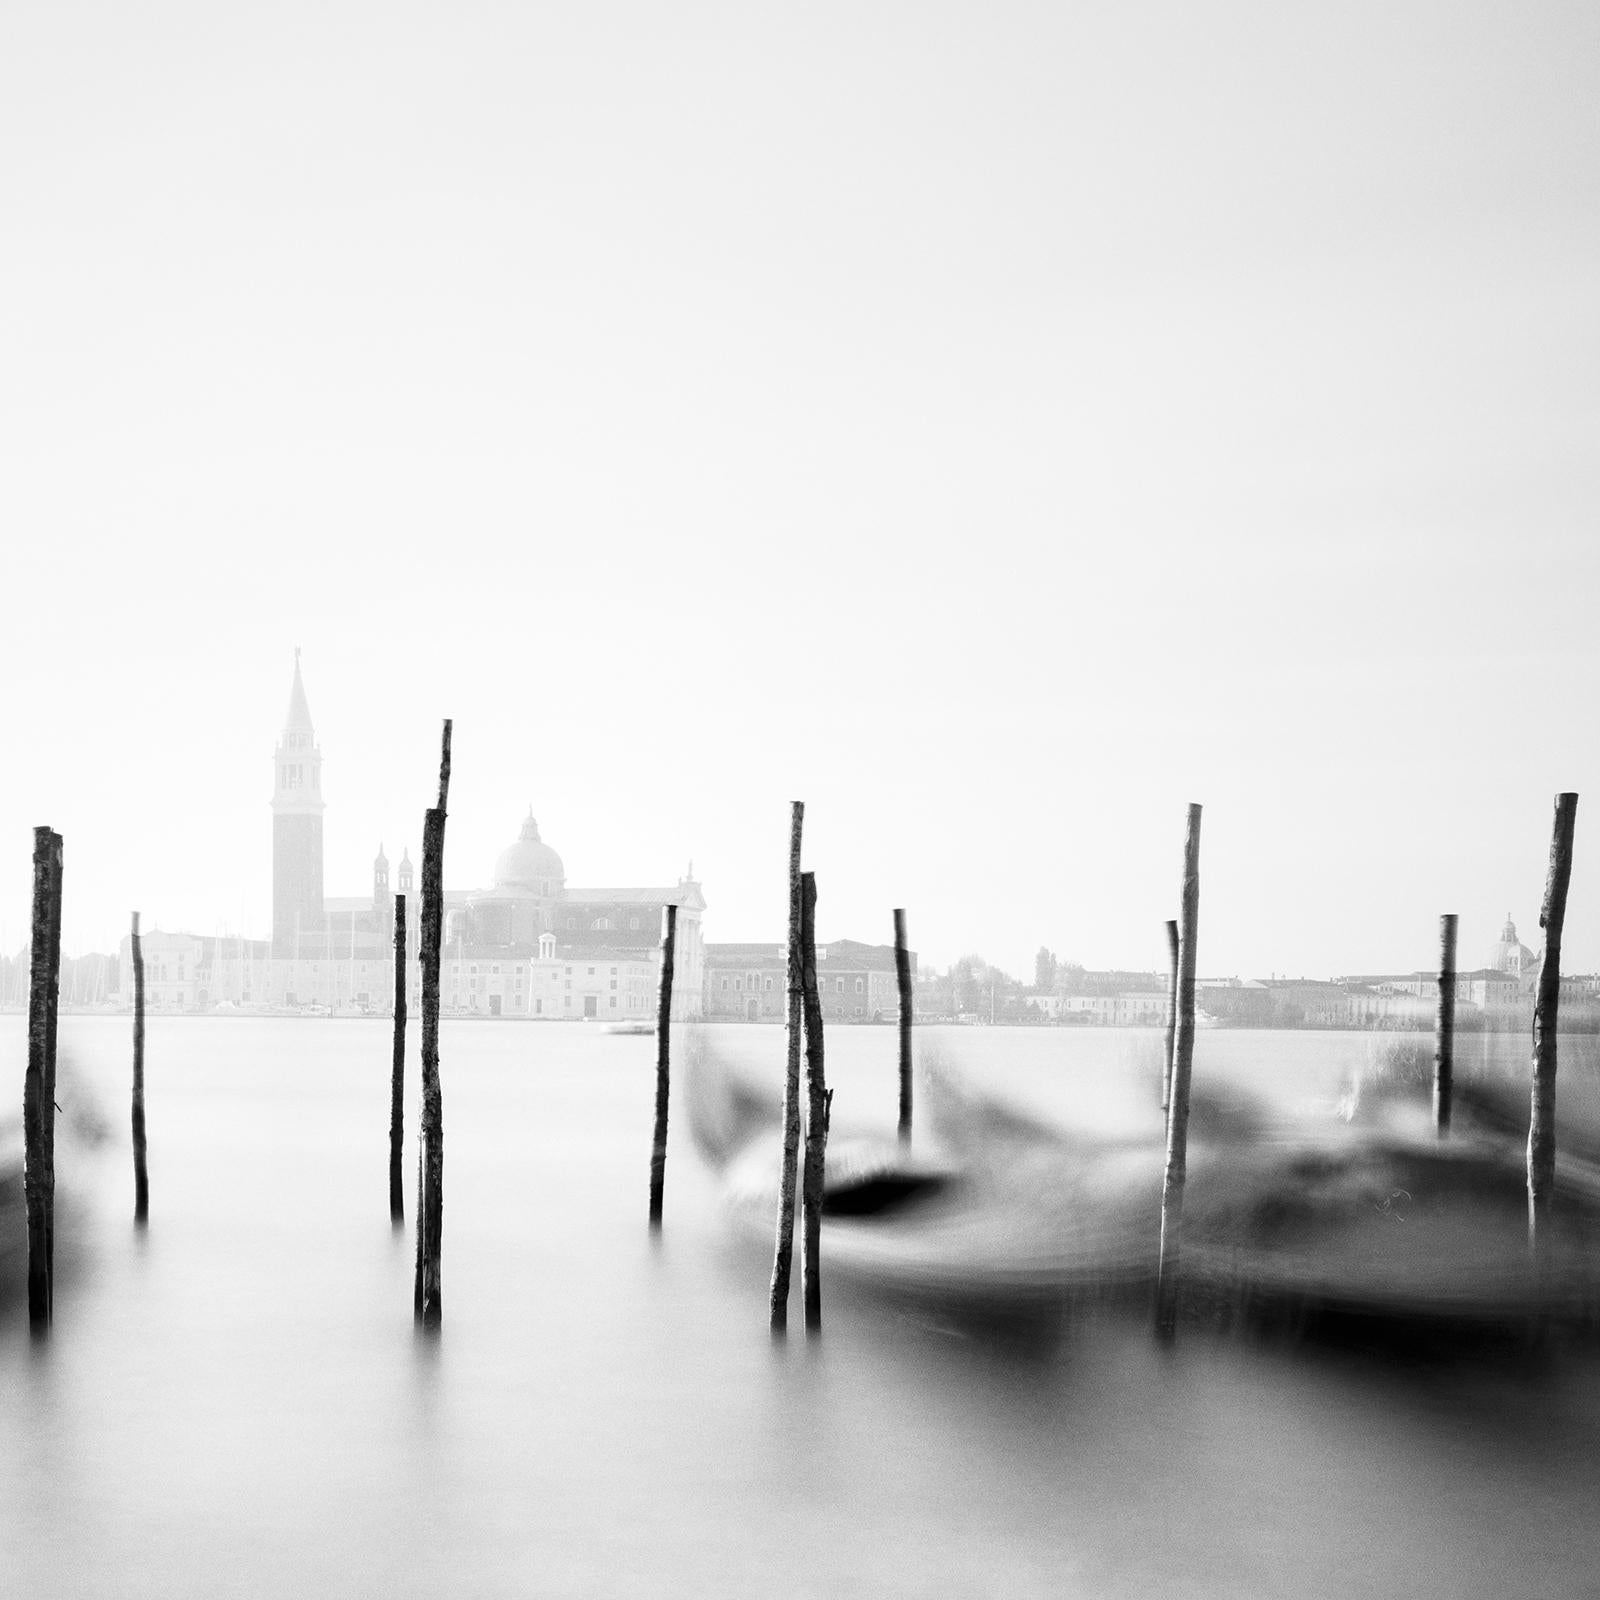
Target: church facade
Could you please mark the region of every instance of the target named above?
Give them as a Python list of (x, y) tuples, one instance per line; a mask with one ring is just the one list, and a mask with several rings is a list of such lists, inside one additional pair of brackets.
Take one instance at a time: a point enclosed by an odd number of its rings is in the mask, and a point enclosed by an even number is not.
[[(652, 1023), (656, 1015), (666, 906), (677, 906), (673, 1017), (685, 1020), (701, 1015), (703, 997), (702, 891), (691, 870), (673, 884), (590, 888), (568, 886), (562, 859), (542, 838), (531, 811), (514, 839), (498, 856), (488, 888), (445, 891), (444, 946), (441, 956), (441, 1010), (444, 1015)], [(154, 1010), (235, 1009), (385, 1015), (392, 1010), (396, 900), (405, 898), (408, 1007), (421, 1008), (420, 890), (408, 851), (393, 875), (383, 844), (373, 861), (370, 895), (331, 899), (324, 894), (322, 764), (297, 653), (288, 709), (274, 755), (271, 939), (256, 941), (151, 933), (145, 940), (146, 955), (161, 950), (153, 983), (147, 971), (147, 1002)], [(131, 973), (129, 940), (123, 939), (121, 972)], [(131, 982), (123, 983), (124, 997), (131, 1005)]]

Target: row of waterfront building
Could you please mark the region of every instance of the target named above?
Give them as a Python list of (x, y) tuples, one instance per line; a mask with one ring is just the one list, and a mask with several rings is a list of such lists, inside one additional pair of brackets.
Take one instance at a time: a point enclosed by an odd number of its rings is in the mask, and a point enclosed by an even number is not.
[[(472, 942), (464, 917), (449, 919), (441, 973), (441, 1004), (447, 1015), (611, 1022), (652, 1020), (657, 1009), (662, 911), (671, 890), (592, 891), (560, 912), (561, 936), (547, 928), (528, 951)], [(278, 959), (267, 942), (154, 931), (144, 938), (147, 1004), (156, 1012), (305, 1011), (350, 1015), (387, 1013), (392, 1006), (393, 954), (360, 948)], [(1430, 1026), (1437, 1000), (1437, 974), (1418, 972), (1321, 980), (1302, 978), (1201, 978), (1196, 989), (1199, 1021), (1207, 1026), (1401, 1028)], [(952, 976), (918, 975), (914, 1003), (919, 1020), (1153, 1027), (1165, 1020), (1169, 982), (1167, 973), (1075, 970), (1052, 989), (1014, 990), (999, 1001), (992, 986), (962, 1001)], [(680, 927), (694, 927), (693, 959), (678, 966), (673, 1016), (726, 1022), (781, 1022), (786, 1014), (787, 952), (782, 942), (717, 944), (699, 941), (692, 879), (680, 883)], [(840, 939), (818, 948), (818, 968), (824, 1019), (831, 1024), (889, 1022), (899, 1015), (898, 985), (893, 948)], [(1459, 1026), (1517, 1027), (1530, 1016), (1538, 963), (1507, 923), (1511, 952), (1498, 951), (1498, 964), (1457, 973), (1456, 1013)], [(89, 956), (64, 965), (62, 999), (69, 1005), (129, 1006), (132, 998), (127, 941), (119, 957)], [(1567, 1026), (1600, 1026), (1600, 976), (1567, 975), (1561, 980), (1562, 1016)], [(4, 1002), (25, 1001), (25, 964), (14, 963)], [(420, 967), (413, 956), (407, 967), (408, 1004), (420, 1003)]]
[[(660, 964), (660, 894), (649, 898), (596, 901), (611, 929), (567, 929), (568, 939), (544, 933), (532, 953), (474, 947), (459, 928), (441, 960), (441, 1004), (445, 1015), (639, 1023), (656, 1017)], [(274, 958), (269, 943), (155, 931), (145, 936), (146, 1003), (154, 1012), (301, 1011), (346, 1015), (387, 1014), (393, 1005), (393, 954)], [(1437, 974), (1414, 972), (1323, 980), (1203, 978), (1196, 985), (1197, 1018), (1204, 1027), (1406, 1028), (1431, 1026), (1437, 999)], [(986, 998), (966, 1008), (954, 1000), (949, 979), (925, 974), (916, 981), (914, 1005), (919, 1020), (1103, 1026), (1158, 1026), (1165, 1020), (1169, 981), (1163, 972), (1081, 971), (1061, 990), (1016, 992), (1000, 1007)], [(781, 942), (718, 944), (695, 941), (695, 961), (677, 968), (673, 1017), (724, 1022), (781, 1022), (786, 1014), (786, 946)], [(840, 939), (818, 948), (818, 976), (824, 1020), (830, 1024), (893, 1022), (900, 1009), (893, 947)], [(1481, 967), (1457, 974), (1456, 1017), (1461, 1027), (1521, 1025), (1531, 1014), (1534, 975)], [(63, 999), (125, 1007), (132, 1003), (127, 941), (120, 955), (87, 984), (74, 980)], [(1561, 979), (1562, 1015), (1568, 1025), (1600, 1024), (1600, 976), (1574, 975)], [(408, 1005), (420, 1004), (420, 966), (414, 958), (407, 965)]]
[[(1243, 1027), (1413, 1028), (1431, 1025), (1438, 1002), (1439, 982), (1437, 971), (1415, 971), (1396, 974), (1366, 974), (1323, 980), (1300, 978), (1242, 979), (1235, 977), (1196, 980), (1196, 1009), (1201, 1024)], [(1052, 991), (1029, 994), (1024, 1001), (1052, 1021), (1148, 1026), (1165, 1020), (1170, 979), (1163, 973), (1079, 973)], [(1531, 1015), (1540, 957), (1521, 942), (1509, 914), (1500, 938), (1488, 953), (1486, 965), (1456, 972), (1454, 998), (1458, 1026), (1514, 1026)], [(1561, 1005), (1566, 1023), (1600, 1025), (1600, 975), (1566, 975), (1561, 979)]]
[[(604, 902), (612, 920), (639, 927), (586, 932), (633, 932), (637, 943), (542, 936), (533, 954), (472, 947), (463, 936), (448, 941), (441, 962), (441, 1011), (448, 1015), (612, 1022), (654, 1021), (658, 1006), (661, 911), (658, 902), (612, 900)], [(394, 958), (363, 955), (273, 958), (268, 942), (155, 931), (142, 938), (146, 1005), (155, 1012), (304, 1011), (345, 1015), (386, 1014), (393, 1008)], [(707, 945), (695, 939), (692, 961), (680, 941), (672, 1013), (678, 1020), (775, 1021), (786, 1015), (786, 948), (782, 943)], [(838, 939), (817, 949), (823, 1019), (828, 1022), (880, 1022), (897, 1018), (899, 1005), (893, 948)], [(126, 939), (109, 987), (90, 999), (125, 1008), (131, 1004), (131, 953)], [(414, 958), (407, 961), (408, 1008), (420, 1005), (420, 965)]]

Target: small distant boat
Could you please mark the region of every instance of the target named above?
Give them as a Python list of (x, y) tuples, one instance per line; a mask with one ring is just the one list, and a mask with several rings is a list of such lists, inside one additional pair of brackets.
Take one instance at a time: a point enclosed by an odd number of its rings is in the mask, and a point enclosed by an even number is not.
[(652, 1022), (641, 1019), (635, 1019), (604, 1023), (599, 1031), (605, 1034), (628, 1035), (655, 1035), (657, 1026)]

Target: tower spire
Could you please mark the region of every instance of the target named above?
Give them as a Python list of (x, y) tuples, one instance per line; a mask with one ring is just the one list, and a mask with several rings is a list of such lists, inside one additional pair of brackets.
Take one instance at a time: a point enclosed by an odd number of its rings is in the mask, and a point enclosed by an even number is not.
[(300, 667), (300, 650), (297, 645), (288, 711), (274, 757), (275, 779), (273, 802), (273, 922), (275, 955), (292, 955), (296, 927), (308, 936), (320, 933), (324, 923), (322, 814), (324, 810), (320, 782), (321, 756), (316, 740)]
[(301, 647), (295, 646), (294, 672), (290, 697), (283, 730), (284, 742), (289, 743), (299, 736), (307, 744), (314, 742), (314, 731), (300, 666)]

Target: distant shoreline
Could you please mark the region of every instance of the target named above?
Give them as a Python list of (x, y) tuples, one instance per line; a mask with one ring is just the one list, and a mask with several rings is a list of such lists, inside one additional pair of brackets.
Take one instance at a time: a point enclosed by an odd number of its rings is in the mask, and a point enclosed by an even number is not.
[[(389, 1012), (209, 1009), (147, 1010), (148, 1020), (313, 1021), (368, 1022), (392, 1020)], [(1201, 1036), (1215, 1032), (1264, 1033), (1268, 1032), (1432, 1035), (1431, 1025), (1406, 1025), (1400, 1017), (1363, 1022), (1245, 1022), (1214, 1025), (1200, 1030)], [(1161, 1033), (1164, 1025), (1154, 1022), (1025, 1021), (935, 1016), (915, 1019), (916, 1028), (949, 1027), (1090, 1033), (1105, 1031)], [(1511, 1015), (1504, 1018), (1456, 1017), (1456, 1035), (1512, 1035), (1529, 1033), (1532, 1016)], [(583, 1026), (594, 1019), (490, 1014), (479, 1011), (442, 1012), (443, 1022), (524, 1023), (546, 1026)], [(697, 1018), (675, 1019), (675, 1026), (694, 1025), (783, 1029), (782, 1019)], [(105, 1006), (59, 1007), (62, 1017), (120, 1017), (132, 1022), (132, 1008)], [(1572, 1019), (1560, 1017), (1559, 1033), (1576, 1035), (1600, 1034), (1600, 1017), (1585, 1015)], [(893, 1028), (892, 1018), (877, 1022), (868, 1019), (832, 1022), (828, 1028)], [(26, 1006), (0, 1006), (0, 1015), (27, 1016)]]

